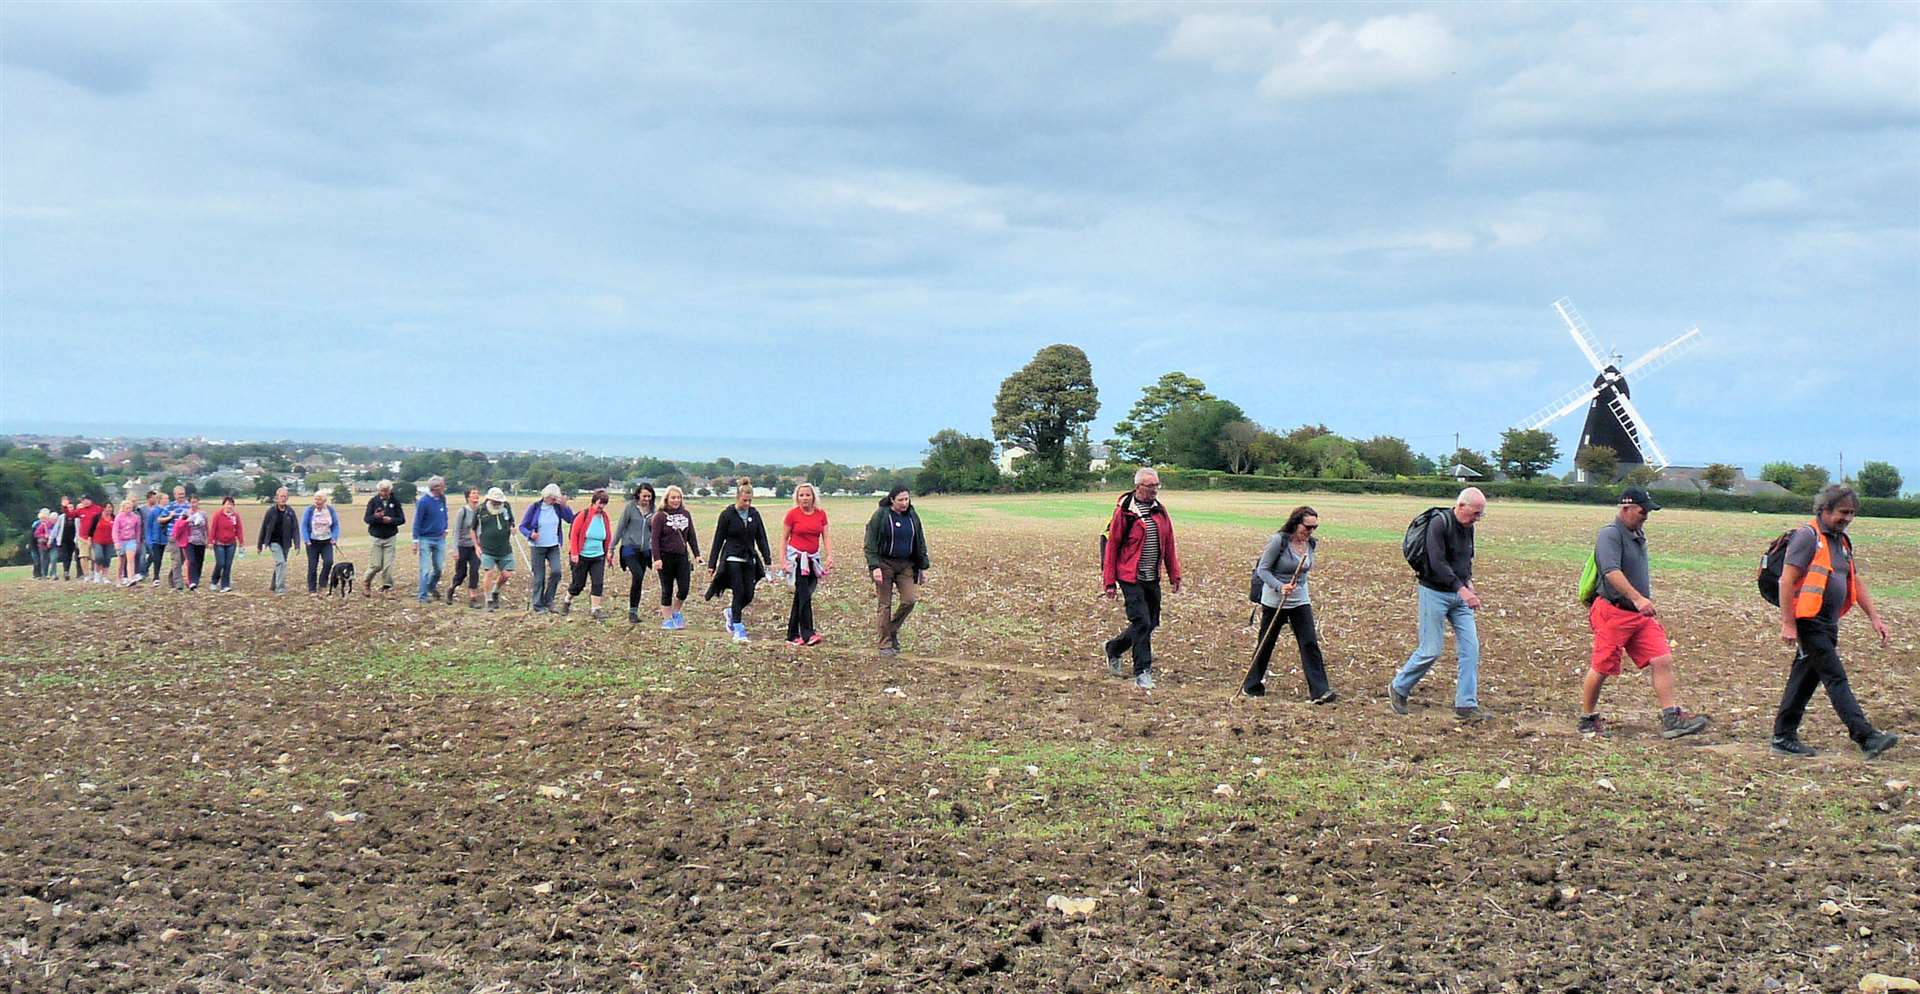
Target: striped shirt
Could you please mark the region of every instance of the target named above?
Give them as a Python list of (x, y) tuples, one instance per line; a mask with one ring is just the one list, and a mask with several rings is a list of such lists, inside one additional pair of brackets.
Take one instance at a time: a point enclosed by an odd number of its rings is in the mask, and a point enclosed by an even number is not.
[(1156, 582), (1159, 578), (1160, 544), (1157, 523), (1151, 514), (1153, 505), (1143, 505), (1136, 503), (1133, 509), (1138, 512), (1144, 535), (1137, 568), (1137, 579), (1142, 582)]

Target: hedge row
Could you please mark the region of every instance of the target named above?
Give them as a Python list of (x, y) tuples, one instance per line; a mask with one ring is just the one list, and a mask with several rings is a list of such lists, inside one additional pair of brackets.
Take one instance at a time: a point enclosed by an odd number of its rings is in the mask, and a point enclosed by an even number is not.
[[(1159, 473), (1167, 489), (1263, 492), (1320, 492), (1366, 494), (1398, 494), (1447, 499), (1457, 496), (1461, 484), (1444, 479), (1372, 479), (1352, 480), (1241, 475), (1167, 468)], [(1766, 494), (1752, 495), (1663, 489), (1654, 491), (1657, 501), (1668, 507), (1781, 514), (1811, 514), (1812, 498), (1796, 494)], [(1491, 482), (1475, 484), (1490, 497), (1581, 504), (1611, 505), (1617, 503), (1620, 490), (1616, 487), (1512, 482)], [(1862, 516), (1905, 518), (1920, 518), (1920, 501), (1885, 498), (1861, 498)]]

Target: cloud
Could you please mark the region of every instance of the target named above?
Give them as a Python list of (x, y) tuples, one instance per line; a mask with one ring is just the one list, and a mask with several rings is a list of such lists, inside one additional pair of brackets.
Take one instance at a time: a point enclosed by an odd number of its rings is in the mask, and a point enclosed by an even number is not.
[(1813, 213), (1812, 205), (1806, 193), (1793, 183), (1784, 179), (1775, 178), (1752, 181), (1727, 195), (1722, 204), (1723, 214), (1733, 220), (1776, 220), (1806, 217)]
[(1371, 18), (1354, 25), (1335, 20), (1315, 23), (1298, 19), (1280, 25), (1267, 16), (1238, 13), (1196, 13), (1180, 18), (1161, 53), (1166, 57), (1206, 61), (1222, 72), (1259, 74), (1258, 91), (1267, 98), (1284, 101), (1336, 95), (1371, 93), (1405, 88), (1439, 78), (1454, 68), (1460, 60), (1461, 50), (1446, 22), (1430, 13), (1400, 14)]

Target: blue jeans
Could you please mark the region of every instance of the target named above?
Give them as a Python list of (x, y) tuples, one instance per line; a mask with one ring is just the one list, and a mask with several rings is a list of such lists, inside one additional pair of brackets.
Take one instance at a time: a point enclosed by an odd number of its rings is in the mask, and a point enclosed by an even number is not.
[(560, 545), (547, 546), (533, 545), (530, 550), (532, 562), (530, 576), (532, 586), (534, 610), (545, 610), (550, 608), (560, 584), (563, 549)]
[(420, 577), (418, 597), (424, 603), (435, 592), (443, 572), (445, 545), (444, 537), (430, 538), (423, 537), (417, 540), (420, 566)]
[(1458, 672), (1454, 706), (1458, 708), (1477, 707), (1477, 670), (1479, 651), (1476, 616), (1457, 593), (1444, 593), (1421, 585), (1418, 589), (1418, 646), (1393, 679), (1391, 686), (1395, 693), (1406, 697), (1428, 672), (1444, 649), (1446, 627), (1451, 626), (1455, 636), (1458, 660)]
[(216, 588), (226, 588), (231, 586), (232, 568), (238, 546), (231, 544), (222, 544), (213, 546), (215, 561), (212, 586)]

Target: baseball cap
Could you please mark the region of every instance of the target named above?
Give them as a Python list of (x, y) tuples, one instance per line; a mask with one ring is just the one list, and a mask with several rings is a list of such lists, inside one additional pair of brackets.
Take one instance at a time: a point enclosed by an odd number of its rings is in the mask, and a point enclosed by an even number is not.
[(1637, 505), (1649, 512), (1661, 509), (1661, 505), (1656, 502), (1645, 487), (1637, 486), (1629, 486), (1622, 490), (1619, 500), (1621, 506), (1632, 504)]

